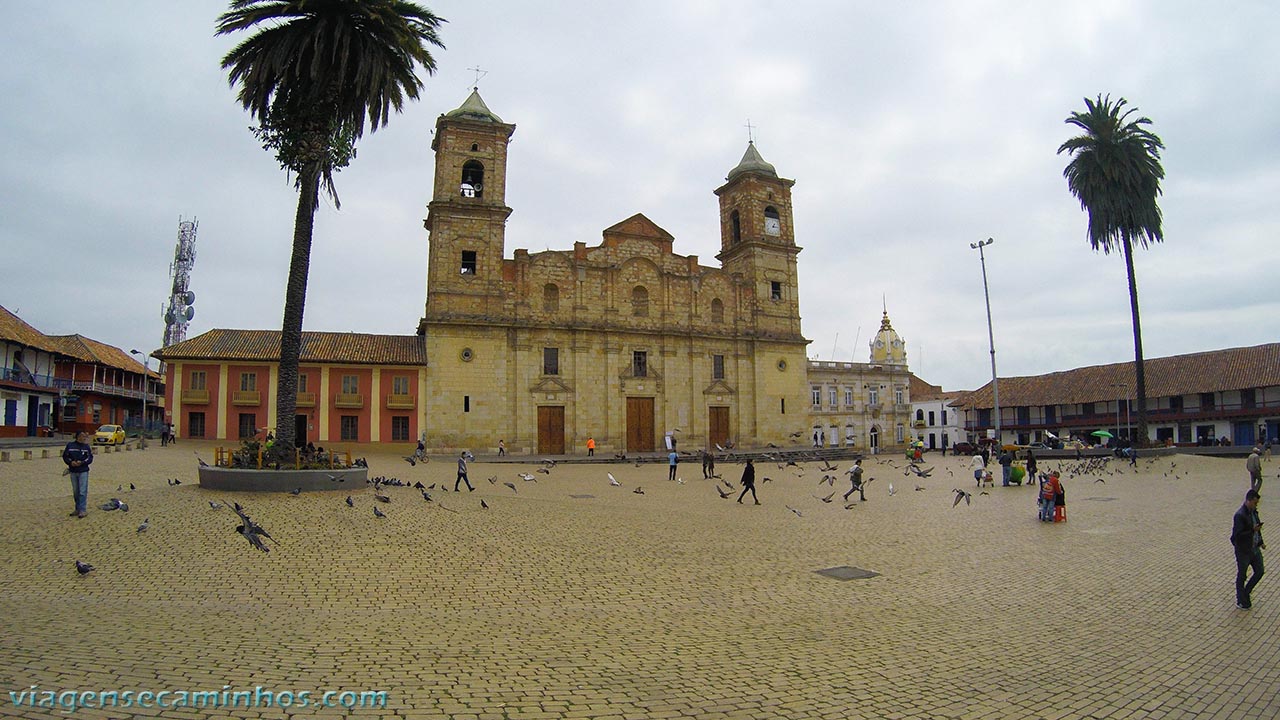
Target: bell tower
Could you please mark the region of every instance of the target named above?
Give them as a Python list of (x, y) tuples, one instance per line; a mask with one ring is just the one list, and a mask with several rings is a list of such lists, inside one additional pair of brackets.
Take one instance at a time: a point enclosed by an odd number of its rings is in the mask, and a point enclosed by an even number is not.
[(715, 190), (720, 205), (721, 251), (717, 256), (726, 272), (737, 275), (750, 284), (751, 292), (747, 300), (757, 333), (778, 338), (801, 339), (796, 258), (801, 249), (795, 245), (791, 193), (794, 180), (779, 178), (773, 165), (765, 162), (751, 140), (741, 160), (728, 174), (725, 184)]
[(459, 108), (439, 116), (432, 144), (435, 155), (434, 190), (424, 225), (429, 234), (426, 313), (418, 329), (421, 334), (429, 321), (448, 321), (495, 316), (501, 314), (505, 223), (512, 210), (504, 204), (508, 146), (516, 125), (504, 123), (483, 101), (475, 88)]

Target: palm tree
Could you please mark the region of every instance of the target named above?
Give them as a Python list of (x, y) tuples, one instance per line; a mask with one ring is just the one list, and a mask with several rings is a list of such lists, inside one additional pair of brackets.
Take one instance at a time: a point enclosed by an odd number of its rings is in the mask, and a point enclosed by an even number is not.
[(1160, 162), (1160, 152), (1164, 147), (1160, 138), (1145, 128), (1152, 121), (1145, 117), (1129, 120), (1136, 108), (1124, 109), (1128, 102), (1123, 98), (1114, 103), (1100, 95), (1095, 102), (1085, 98), (1086, 112), (1072, 112), (1065, 122), (1078, 128), (1085, 133), (1064, 142), (1057, 153), (1068, 152), (1072, 157), (1063, 173), (1072, 194), (1076, 196), (1089, 215), (1088, 236), (1092, 248), (1107, 253), (1122, 248), (1126, 264), (1134, 336), (1137, 413), (1136, 443), (1147, 444), (1146, 391), (1137, 291), (1133, 259), (1133, 244), (1138, 242), (1145, 250), (1149, 244), (1163, 241), (1161, 212), (1157, 203), (1164, 172)]
[(296, 438), (294, 421), (303, 317), (315, 214), (321, 184), (338, 207), (333, 174), (349, 163), (367, 122), (371, 132), (387, 124), (392, 109), (399, 113), (405, 98), (417, 99), (422, 85), (414, 70), (420, 64), (431, 75), (437, 65), (425, 44), (443, 48), (436, 29), (445, 21), (415, 3), (398, 0), (232, 0), (228, 10), (217, 19), (217, 36), (255, 28), (257, 32), (230, 51), (221, 62), (232, 87), (239, 85), (238, 100), (260, 124), (254, 131), (266, 149), (273, 149), (282, 167), (296, 175), (298, 198), (281, 336), (275, 449), (277, 459), (291, 459)]

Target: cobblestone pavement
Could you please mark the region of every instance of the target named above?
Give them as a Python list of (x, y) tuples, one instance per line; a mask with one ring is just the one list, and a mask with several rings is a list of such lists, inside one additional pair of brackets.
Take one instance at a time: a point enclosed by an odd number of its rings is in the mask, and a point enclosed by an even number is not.
[[(1068, 522), (1037, 523), (1032, 488), (997, 487), (979, 495), (962, 458), (925, 458), (936, 468), (927, 480), (904, 476), (898, 457), (868, 460), (868, 500), (847, 510), (840, 501), (848, 480), (820, 485), (820, 470), (759, 465), (761, 507), (721, 499), (696, 465), (681, 465), (682, 484), (667, 482), (665, 465), (559, 466), (530, 483), (515, 475), (536, 465), (473, 464), (474, 493), (433, 492), (433, 503), (411, 489), (391, 488), (385, 519), (375, 518), (370, 487), (292, 495), (212, 492), (197, 487), (194, 449), (211, 459), (212, 445), (183, 444), (99, 455), (92, 468), (89, 518), (70, 518), (69, 483), (57, 458), (0, 463), (0, 692), (0, 716), (39, 718), (207, 717), (505, 718), (1274, 718), (1280, 715), (1280, 578), (1263, 578), (1249, 612), (1234, 607), (1230, 520), (1248, 487), (1242, 461), (1177, 456), (1140, 461), (1139, 469), (1066, 476)], [(385, 707), (32, 709), (14, 698), (33, 691), (93, 690), (284, 691), (387, 691)], [(372, 474), (453, 487), (452, 459), (410, 467), (392, 453), (367, 450)], [(267, 555), (254, 550), (234, 530), (237, 517), (207, 501), (239, 501), (278, 541)], [(847, 564), (881, 573), (872, 579), (840, 581), (813, 571)], [(953, 486), (974, 491), (973, 503), (952, 508)], [(132, 512), (102, 512), (96, 506), (117, 495)], [(735, 486), (741, 466), (720, 464)], [(79, 577), (76, 558), (98, 568)]]

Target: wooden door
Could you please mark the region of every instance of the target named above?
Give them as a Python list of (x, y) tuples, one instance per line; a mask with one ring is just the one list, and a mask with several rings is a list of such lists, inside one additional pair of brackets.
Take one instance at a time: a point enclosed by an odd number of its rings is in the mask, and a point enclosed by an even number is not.
[(627, 398), (627, 440), (626, 451), (631, 452), (653, 452), (655, 444), (654, 398)]
[(708, 438), (713, 448), (716, 444), (725, 447), (730, 437), (729, 430), (729, 407), (708, 407)]
[(538, 406), (538, 454), (549, 454), (560, 455), (565, 453), (564, 406)]

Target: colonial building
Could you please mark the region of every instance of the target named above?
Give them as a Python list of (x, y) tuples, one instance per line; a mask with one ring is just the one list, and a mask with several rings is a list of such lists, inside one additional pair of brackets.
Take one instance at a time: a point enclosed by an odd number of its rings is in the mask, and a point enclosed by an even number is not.
[[(1244, 445), (1280, 437), (1280, 343), (1149, 359), (1145, 360), (1149, 442), (1189, 445), (1204, 444), (1225, 438), (1229, 444)], [(1133, 408), (1136, 386), (1133, 362), (1086, 367), (1041, 376), (999, 378), (1001, 433), (1003, 442), (1025, 444), (1044, 441), (1046, 431), (1064, 439), (1072, 435), (1088, 441), (1094, 431), (1105, 430), (1123, 441), (1137, 428)], [(965, 428), (973, 438), (993, 428), (993, 403), (990, 383), (954, 402), (965, 414)]]
[(812, 360), (807, 366), (811, 403), (808, 439), (815, 447), (849, 446), (875, 453), (886, 447), (902, 447), (912, 438), (907, 427), (910, 417), (910, 375), (907, 368), (906, 344), (892, 327), (886, 310), (879, 332), (870, 342), (870, 363), (850, 363)]
[(45, 335), (0, 306), (0, 353), (3, 357), (3, 372), (0, 376), (0, 397), (4, 402), (3, 422), (0, 426), (0, 437), (37, 435), (44, 428), (70, 433), (80, 430), (94, 431), (100, 424), (119, 424), (131, 429), (141, 429), (144, 405), (150, 428), (156, 429), (163, 414), (164, 391), (157, 374), (148, 370), (123, 350), (80, 335), (54, 336)]
[(944, 392), (941, 386), (931, 385), (913, 375), (911, 379), (911, 431), (915, 439), (931, 450), (945, 451), (956, 444), (967, 440), (963, 412), (951, 406), (953, 402), (967, 395), (969, 391), (956, 391)]
[[(508, 150), (516, 125), (503, 122), (474, 91), (460, 107), (438, 118), (432, 146), (435, 153), (434, 187), (424, 224), (429, 236), (426, 304), (415, 336), (363, 336), (339, 350), (337, 333), (304, 333), (303, 364), (313, 407), (294, 420), (306, 439), (383, 442), (422, 438), (431, 449), (493, 450), (501, 439), (512, 452), (580, 453), (590, 437), (602, 453), (660, 450), (669, 434), (682, 448), (793, 443), (815, 423), (808, 393), (812, 369), (801, 327), (790, 179), (781, 177), (751, 143), (717, 189), (721, 234), (717, 266), (703, 265), (697, 256), (676, 254), (673, 236), (644, 215), (636, 214), (604, 230), (599, 245), (576, 241), (571, 249), (535, 252), (517, 248), (508, 256), (505, 228), (512, 209), (505, 204)], [(180, 436), (240, 437), (260, 425), (273, 425), (278, 332), (218, 330), (156, 352), (169, 365), (172, 417)], [(834, 422), (836, 444), (901, 443), (908, 389), (904, 354), (836, 373), (859, 399), (836, 413), (822, 412), (823, 428)], [(351, 407), (353, 396), (372, 397), (372, 406)], [(405, 393), (388, 392), (386, 383), (404, 381)]]

